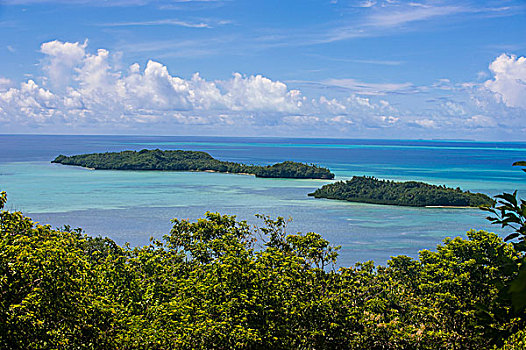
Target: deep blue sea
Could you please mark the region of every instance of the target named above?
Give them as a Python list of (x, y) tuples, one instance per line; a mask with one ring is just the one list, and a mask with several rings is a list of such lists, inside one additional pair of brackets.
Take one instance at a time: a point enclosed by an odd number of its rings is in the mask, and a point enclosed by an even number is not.
[(147, 244), (151, 236), (159, 238), (170, 231), (172, 218), (196, 219), (211, 211), (234, 215), (253, 224), (259, 223), (254, 214), (289, 217), (293, 219), (288, 228), (289, 232), (318, 232), (333, 244), (342, 246), (338, 266), (349, 266), (358, 261), (372, 260), (383, 265), (390, 256), (403, 254), (416, 257), (421, 249), (434, 249), (445, 237), (464, 236), (469, 229), (486, 229), (503, 233), (485, 220), (486, 213), (477, 209), (416, 208), (352, 203), (308, 197), (307, 195), (330, 180), (262, 179), (244, 175), (186, 172), (95, 171), (49, 163), (59, 154), (71, 155), (83, 153), (161, 148), (204, 151), (219, 159), (254, 164), (268, 164), (288, 160), (312, 163), (328, 167), (336, 174), (336, 180), (348, 179), (355, 175), (367, 175), (396, 180), (419, 180), (493, 195), (516, 190), (526, 196), (526, 173), (510, 165), (516, 160), (526, 160), (526, 143), (438, 141), (254, 138), (213, 137), (0, 135), (0, 189), (8, 192), (8, 209), (21, 211), (39, 222), (57, 227), (67, 225), (83, 228), (88, 234), (108, 236), (121, 244), (127, 242), (133, 245)]

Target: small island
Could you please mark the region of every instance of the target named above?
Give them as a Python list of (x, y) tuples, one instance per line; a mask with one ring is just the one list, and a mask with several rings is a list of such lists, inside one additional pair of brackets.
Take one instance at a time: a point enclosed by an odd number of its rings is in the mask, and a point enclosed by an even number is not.
[(347, 181), (340, 181), (326, 185), (308, 195), (317, 198), (323, 198), (375, 204), (423, 207), (468, 207), (491, 206), (494, 202), (491, 198), (484, 194), (480, 193), (472, 193), (468, 191), (463, 191), (458, 187), (455, 189), (444, 186), (438, 186), (416, 181), (398, 182), (387, 180), (380, 180), (374, 177), (356, 176)]
[(164, 151), (159, 149), (151, 150), (144, 149), (140, 151), (130, 151), (84, 154), (71, 156), (60, 155), (51, 162), (66, 165), (79, 166), (92, 169), (111, 170), (183, 171), (209, 171), (225, 173), (248, 174), (264, 178), (324, 179), (333, 179), (334, 175), (329, 169), (310, 164), (287, 161), (268, 166), (248, 165), (233, 162), (221, 161), (214, 158), (209, 153), (198, 151), (168, 150)]

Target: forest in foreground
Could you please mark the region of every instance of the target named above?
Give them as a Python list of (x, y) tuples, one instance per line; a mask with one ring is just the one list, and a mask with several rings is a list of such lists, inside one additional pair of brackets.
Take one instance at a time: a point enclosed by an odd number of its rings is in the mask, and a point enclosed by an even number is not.
[[(487, 209), (494, 213), (493, 221), (505, 225), (520, 224), (508, 239), (520, 236), (519, 243), (506, 243), (495, 234), (483, 231), (469, 231), (466, 238), (448, 238), (434, 250), (422, 250), (417, 259), (404, 256), (391, 257), (386, 266), (375, 266), (373, 262), (364, 262), (348, 268), (334, 269), (338, 250), (316, 232), (287, 234), (285, 219), (261, 217), (261, 227), (252, 227), (232, 216), (209, 213), (195, 222), (173, 219), (173, 229), (163, 239), (141, 247), (120, 246), (108, 238), (86, 236), (81, 229), (55, 229), (37, 224), (19, 212), (0, 211), (0, 348), (13, 349), (377, 349), (524, 349), (526, 345), (524, 298), (524, 248), (526, 201), (517, 201), (515, 195), (503, 194), (497, 207)], [(0, 194), (0, 209), (5, 206), (6, 193)]]

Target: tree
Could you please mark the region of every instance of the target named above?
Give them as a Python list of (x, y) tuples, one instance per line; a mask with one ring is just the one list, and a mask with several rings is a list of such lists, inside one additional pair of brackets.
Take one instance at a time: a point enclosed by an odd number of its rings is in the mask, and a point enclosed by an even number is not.
[[(513, 229), (512, 233), (505, 237), (504, 241), (514, 241), (514, 245), (517, 250), (521, 252), (526, 252), (526, 200), (520, 199), (516, 190), (513, 194), (505, 193), (495, 196), (498, 201), (493, 207), (483, 207), (482, 209), (490, 212), (494, 215), (486, 217), (493, 224), (499, 224), (502, 228), (507, 227)], [(517, 278), (509, 285), (509, 291), (512, 296), (512, 300), (513, 304), (517, 310), (523, 310), (526, 306), (526, 258), (522, 264)], [(522, 166), (526, 167), (526, 161), (513, 162), (513, 166)], [(526, 172), (526, 168), (521, 169)]]

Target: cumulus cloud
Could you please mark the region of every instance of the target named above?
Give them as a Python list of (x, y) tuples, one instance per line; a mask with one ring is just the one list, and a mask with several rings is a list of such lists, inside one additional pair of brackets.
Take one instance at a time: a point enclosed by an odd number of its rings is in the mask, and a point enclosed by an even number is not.
[(347, 109), (347, 107), (341, 102), (334, 98), (333, 99), (329, 99), (324, 96), (321, 96), (317, 101), (315, 100), (312, 101), (314, 105), (318, 105), (320, 108), (324, 109), (328, 112), (334, 114), (344, 113)]
[(198, 125), (202, 127), (219, 124), (241, 128), (271, 128), (280, 125), (296, 128), (316, 126), (342, 130), (351, 125), (355, 128), (361, 124), (376, 127), (387, 127), (398, 121), (397, 112), (386, 100), (374, 101), (369, 97), (353, 93), (340, 98), (322, 96), (309, 100), (300, 90), (291, 88), (285, 83), (259, 75), (245, 75), (235, 72), (230, 79), (215, 81), (206, 80), (197, 72), (190, 79), (176, 76), (162, 63), (150, 59), (143, 67), (136, 62), (124, 70), (115, 64), (115, 58), (107, 49), (88, 50), (87, 41), (71, 43), (56, 40), (41, 44), (43, 77), (26, 81), (15, 87), (6, 78), (0, 82), (4, 87), (0, 92), (0, 120), (14, 122), (20, 125), (42, 125), (59, 124), (77, 126), (117, 125), (122, 128), (158, 125)]
[[(109, 122), (113, 121), (134, 120), (141, 123), (157, 121), (163, 119), (184, 123), (203, 123), (203, 116), (188, 115), (184, 122), (185, 114), (173, 112), (206, 111), (229, 111), (233, 113), (251, 112), (276, 113), (295, 113), (299, 111), (305, 99), (299, 90), (289, 89), (285, 83), (274, 81), (261, 75), (247, 76), (236, 73), (230, 79), (222, 81), (206, 81), (197, 72), (189, 80), (171, 74), (166, 66), (157, 61), (149, 60), (143, 70), (138, 63), (132, 64), (126, 71), (119, 70), (113, 65), (110, 52), (104, 49), (99, 49), (94, 53), (87, 52), (87, 40), (83, 43), (61, 42), (57, 40), (41, 44), (41, 51), (45, 56), (41, 63), (44, 74), (41, 85), (32, 80), (22, 83), (19, 88), (5, 88), (12, 83), (3, 77), (0, 83), (1, 114), (16, 116), (21, 120), (24, 116), (42, 121), (55, 116), (69, 120), (90, 119)], [(231, 118), (213, 117), (206, 119), (231, 123)]]
[(77, 66), (85, 56), (85, 49), (87, 45), (87, 40), (83, 44), (66, 42), (64, 43), (57, 40), (41, 44), (41, 51), (45, 56), (43, 70), (46, 72), (51, 84), (55, 87), (66, 87), (71, 81), (73, 68)]
[(489, 66), (490, 71), (494, 74), (494, 78), (485, 82), (484, 86), (495, 94), (497, 98), (510, 107), (517, 107), (526, 109), (526, 57), (519, 57), (512, 55), (502, 54), (493, 61)]
[[(54, 115), (57, 107), (58, 101), (57, 97), (50, 91), (40, 87), (32, 80), (27, 81), (29, 82), (22, 83), (19, 89), (11, 88), (0, 94), (0, 105), (1, 109), (0, 114), (3, 114), (4, 119), (8, 118), (11, 115), (17, 116), (21, 115), (37, 122), (42, 122), (46, 121)], [(12, 114), (13, 110), (16, 114)]]
[(236, 72), (232, 80), (227, 81), (222, 84), (226, 91), (225, 100), (226, 104), (233, 110), (264, 110), (271, 106), (277, 111), (281, 112), (286, 111), (291, 112), (295, 111), (302, 106), (302, 99), (300, 91), (296, 90), (288, 90), (286, 84), (278, 81), (275, 82), (260, 75), (246, 77)]
[[(497, 128), (507, 128), (512, 132), (518, 133), (517, 125), (524, 125), (524, 114), (521, 108), (525, 108), (524, 74), (525, 58), (503, 55), (496, 59), (489, 67), (495, 78), (484, 83), (456, 83), (443, 79), (428, 86), (416, 86), (411, 83), (371, 83), (350, 79), (331, 79), (321, 82), (279, 81), (260, 75), (244, 75), (236, 72), (227, 80), (208, 80), (197, 73), (189, 77), (179, 77), (161, 62), (150, 60), (144, 64), (134, 63), (122, 69), (118, 56), (105, 49), (89, 50), (87, 41), (71, 43), (56, 40), (41, 44), (41, 62), (42, 76), (19, 83), (0, 77), (0, 125), (3, 130), (26, 131), (30, 128), (40, 127), (44, 131), (60, 129), (69, 132), (99, 132), (105, 128), (110, 132), (133, 132), (137, 131), (195, 133), (196, 126), (210, 134), (283, 135), (362, 137), (413, 137), (422, 134), (437, 137), (454, 133), (456, 137), (464, 137), (473, 130), (473, 134), (490, 133)], [(319, 93), (312, 94), (314, 89), (319, 89)]]

